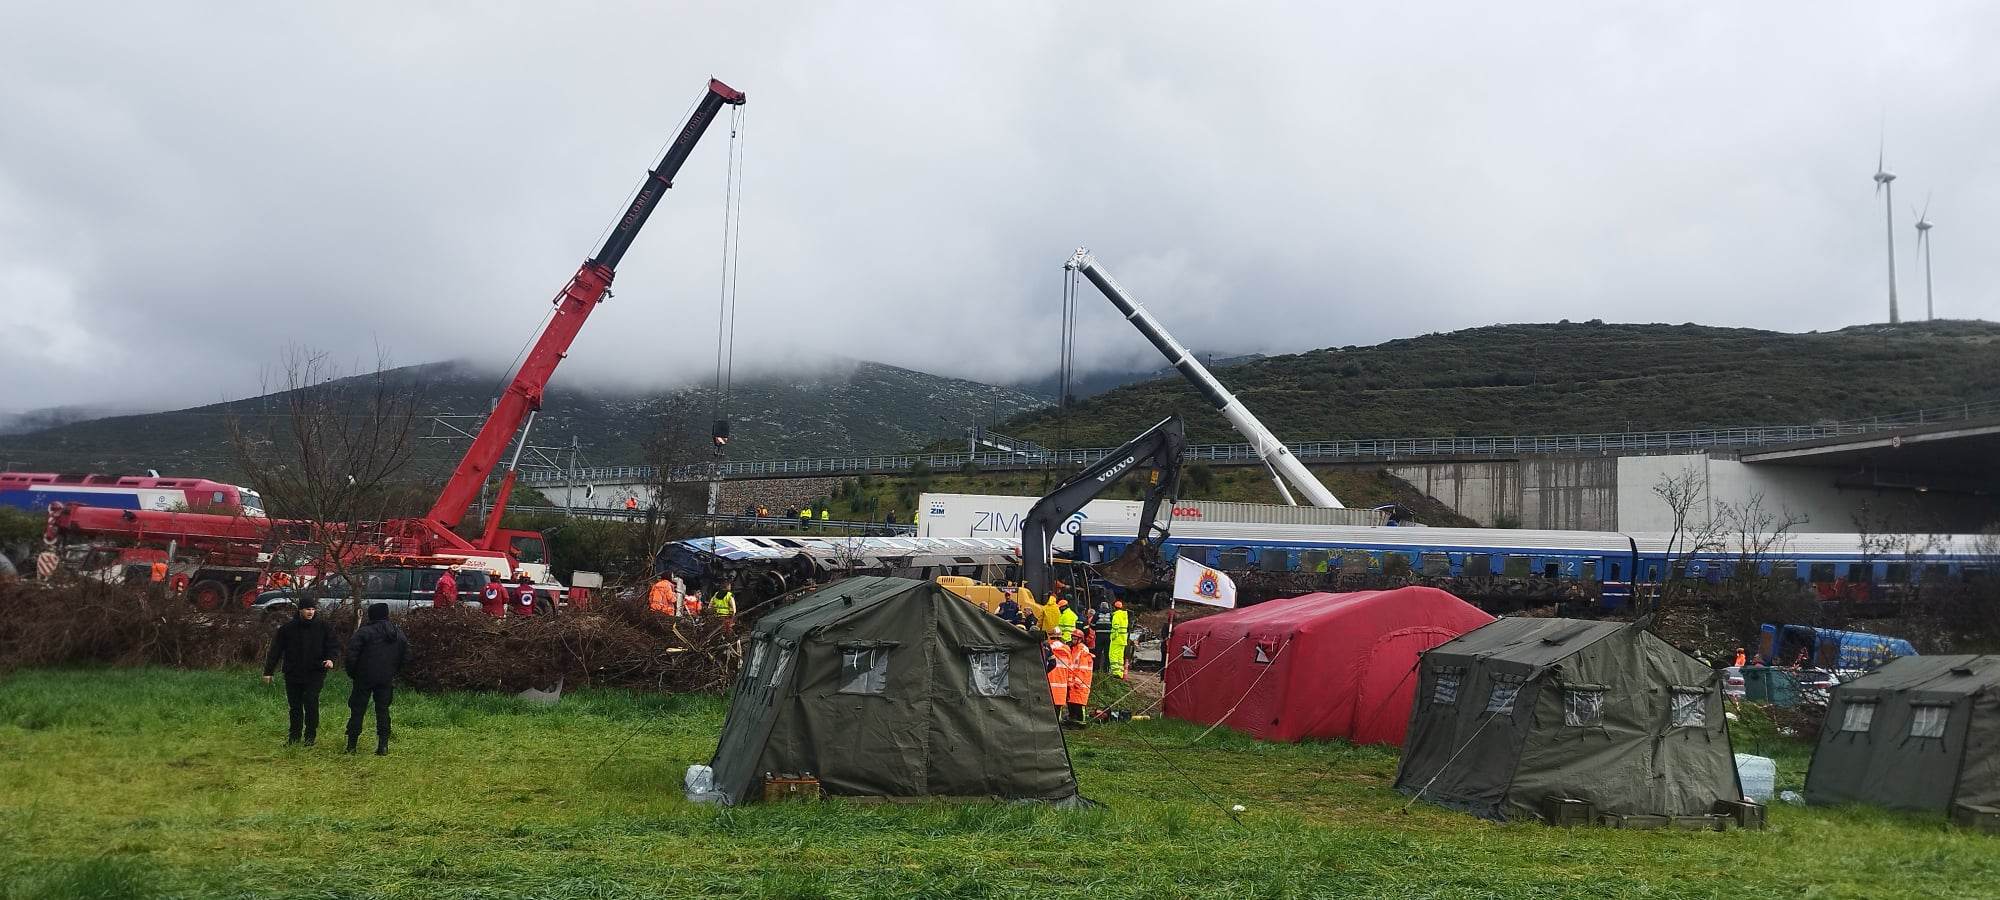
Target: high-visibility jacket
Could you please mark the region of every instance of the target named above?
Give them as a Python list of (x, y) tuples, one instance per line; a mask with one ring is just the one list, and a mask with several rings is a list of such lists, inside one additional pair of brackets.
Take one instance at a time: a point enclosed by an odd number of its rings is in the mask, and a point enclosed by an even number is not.
[(649, 606), (653, 611), (672, 616), (676, 611), (676, 601), (671, 580), (661, 577), (650, 589), (648, 598)]
[(1085, 706), (1088, 702), (1093, 678), (1094, 656), (1089, 648), (1080, 643), (1070, 647), (1070, 665), (1068, 671), (1068, 692), (1067, 703)]
[(732, 591), (725, 589), (716, 593), (711, 600), (711, 610), (715, 615), (724, 617), (733, 615), (736, 608)]
[(1060, 610), (1052, 601), (1041, 606), (1040, 617), (1041, 630), (1046, 634), (1054, 636), (1058, 630)]
[(1129, 615), (1127, 610), (1117, 608), (1111, 615), (1111, 626), (1110, 630), (1112, 641), (1116, 643), (1122, 643), (1129, 639)]
[(1048, 672), (1048, 677), (1053, 703), (1060, 706), (1068, 701), (1070, 671), (1073, 655), (1069, 647), (1060, 641), (1051, 640), (1046, 647), (1054, 665)]
[(163, 562), (156, 562), (150, 565), (150, 580), (155, 583), (163, 582), (166, 580), (168, 572), (168, 565)]
[(803, 522), (810, 521), (812, 514), (812, 510), (809, 508), (802, 508), (799, 512), (799, 519)]
[(822, 508), (818, 514), (818, 519), (821, 521), (830, 521), (830, 509)]
[(698, 595), (691, 592), (682, 598), (683, 615), (697, 618), (701, 613), (702, 602)]
[(1076, 628), (1078, 617), (1074, 609), (1064, 608), (1059, 615), (1058, 621), (1061, 637), (1066, 641)]

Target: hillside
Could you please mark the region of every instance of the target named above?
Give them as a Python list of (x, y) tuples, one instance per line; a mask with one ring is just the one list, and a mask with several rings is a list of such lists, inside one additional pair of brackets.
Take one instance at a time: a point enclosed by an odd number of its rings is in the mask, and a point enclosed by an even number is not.
[[(1559, 433), (1801, 423), (1863, 417), (2000, 397), (2000, 324), (1978, 321), (1945, 321), (1800, 334), (1691, 325), (1606, 324), (1595, 322), (1495, 326), (1269, 358), (1217, 370), (1218, 377), (1282, 439)], [(1064, 422), (1053, 409), (1038, 410), (999, 426), (1002, 432), (1056, 446), (1114, 446), (1175, 411), (1187, 418), (1194, 442), (1234, 442), (1242, 440), (1178, 375), (1115, 389), (1073, 406)]]
[[(732, 457), (750, 459), (901, 451), (962, 429), (973, 415), (987, 421), (1029, 410), (1045, 402), (1017, 391), (869, 362), (847, 360), (827, 363), (810, 372), (737, 381), (731, 393)], [(96, 419), (0, 439), (0, 468), (23, 468), (223, 475), (233, 470), (228, 433), (229, 419), (276, 408), (270, 396), (253, 398), (177, 411)], [(581, 446), (582, 465), (636, 464), (645, 461), (647, 442), (676, 421), (692, 443), (705, 444), (715, 412), (711, 385), (652, 391), (565, 385), (559, 381), (549, 391), (534, 427), (533, 444), (567, 447), (573, 435)], [(502, 386), (500, 376), (456, 362), (399, 368), (390, 374), (399, 383), (416, 387), (426, 415), (484, 415)], [(460, 438), (427, 441), (418, 453), (428, 469), (447, 468), (467, 442)], [(476, 431), (478, 419), (455, 419), (457, 427)]]

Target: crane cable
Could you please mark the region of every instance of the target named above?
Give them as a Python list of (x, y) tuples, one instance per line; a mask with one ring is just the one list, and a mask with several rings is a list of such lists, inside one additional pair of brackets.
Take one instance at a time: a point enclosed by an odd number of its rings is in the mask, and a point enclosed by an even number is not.
[[(732, 106), (730, 138), (725, 176), (725, 195), (718, 303), (716, 371), (711, 457), (709, 513), (720, 513), (720, 466), (726, 454), (726, 436), (723, 432), (730, 407), (730, 394), (733, 388), (733, 356), (737, 286), (740, 258), (741, 189), (743, 172), (742, 159), (744, 124), (743, 106)], [(711, 537), (720, 524), (711, 518)]]

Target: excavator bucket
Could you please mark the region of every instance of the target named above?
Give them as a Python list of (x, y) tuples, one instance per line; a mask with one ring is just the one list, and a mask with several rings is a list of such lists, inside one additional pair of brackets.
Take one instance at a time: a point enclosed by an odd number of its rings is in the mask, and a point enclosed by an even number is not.
[(1096, 567), (1098, 575), (1118, 587), (1128, 589), (1141, 589), (1153, 587), (1158, 581), (1158, 574), (1165, 569), (1157, 549), (1150, 541), (1141, 540), (1133, 543), (1117, 557)]

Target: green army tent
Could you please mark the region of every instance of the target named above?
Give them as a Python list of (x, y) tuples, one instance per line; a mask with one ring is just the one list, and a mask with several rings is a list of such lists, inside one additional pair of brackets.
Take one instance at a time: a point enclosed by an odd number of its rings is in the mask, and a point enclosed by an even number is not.
[(1419, 663), (1420, 680), (1395, 786), (1400, 791), (1491, 819), (1534, 817), (1547, 797), (1590, 801), (1598, 814), (1708, 815), (1716, 801), (1742, 799), (1725, 719), (1719, 674), (1640, 627), (1613, 622), (1504, 617), (1426, 652)]
[(1050, 693), (1037, 641), (929, 581), (866, 575), (837, 581), (757, 622), (713, 760), (714, 788), (731, 805), (759, 798), (767, 775), (813, 775), (830, 795), (985, 797), (1078, 802), (1078, 790)]
[(1806, 797), (1813, 804), (1860, 802), (1895, 808), (1944, 811), (1956, 803), (1985, 806), (2000, 805), (2000, 656), (1900, 656), (1871, 673), (1836, 688), (1807, 777)]

